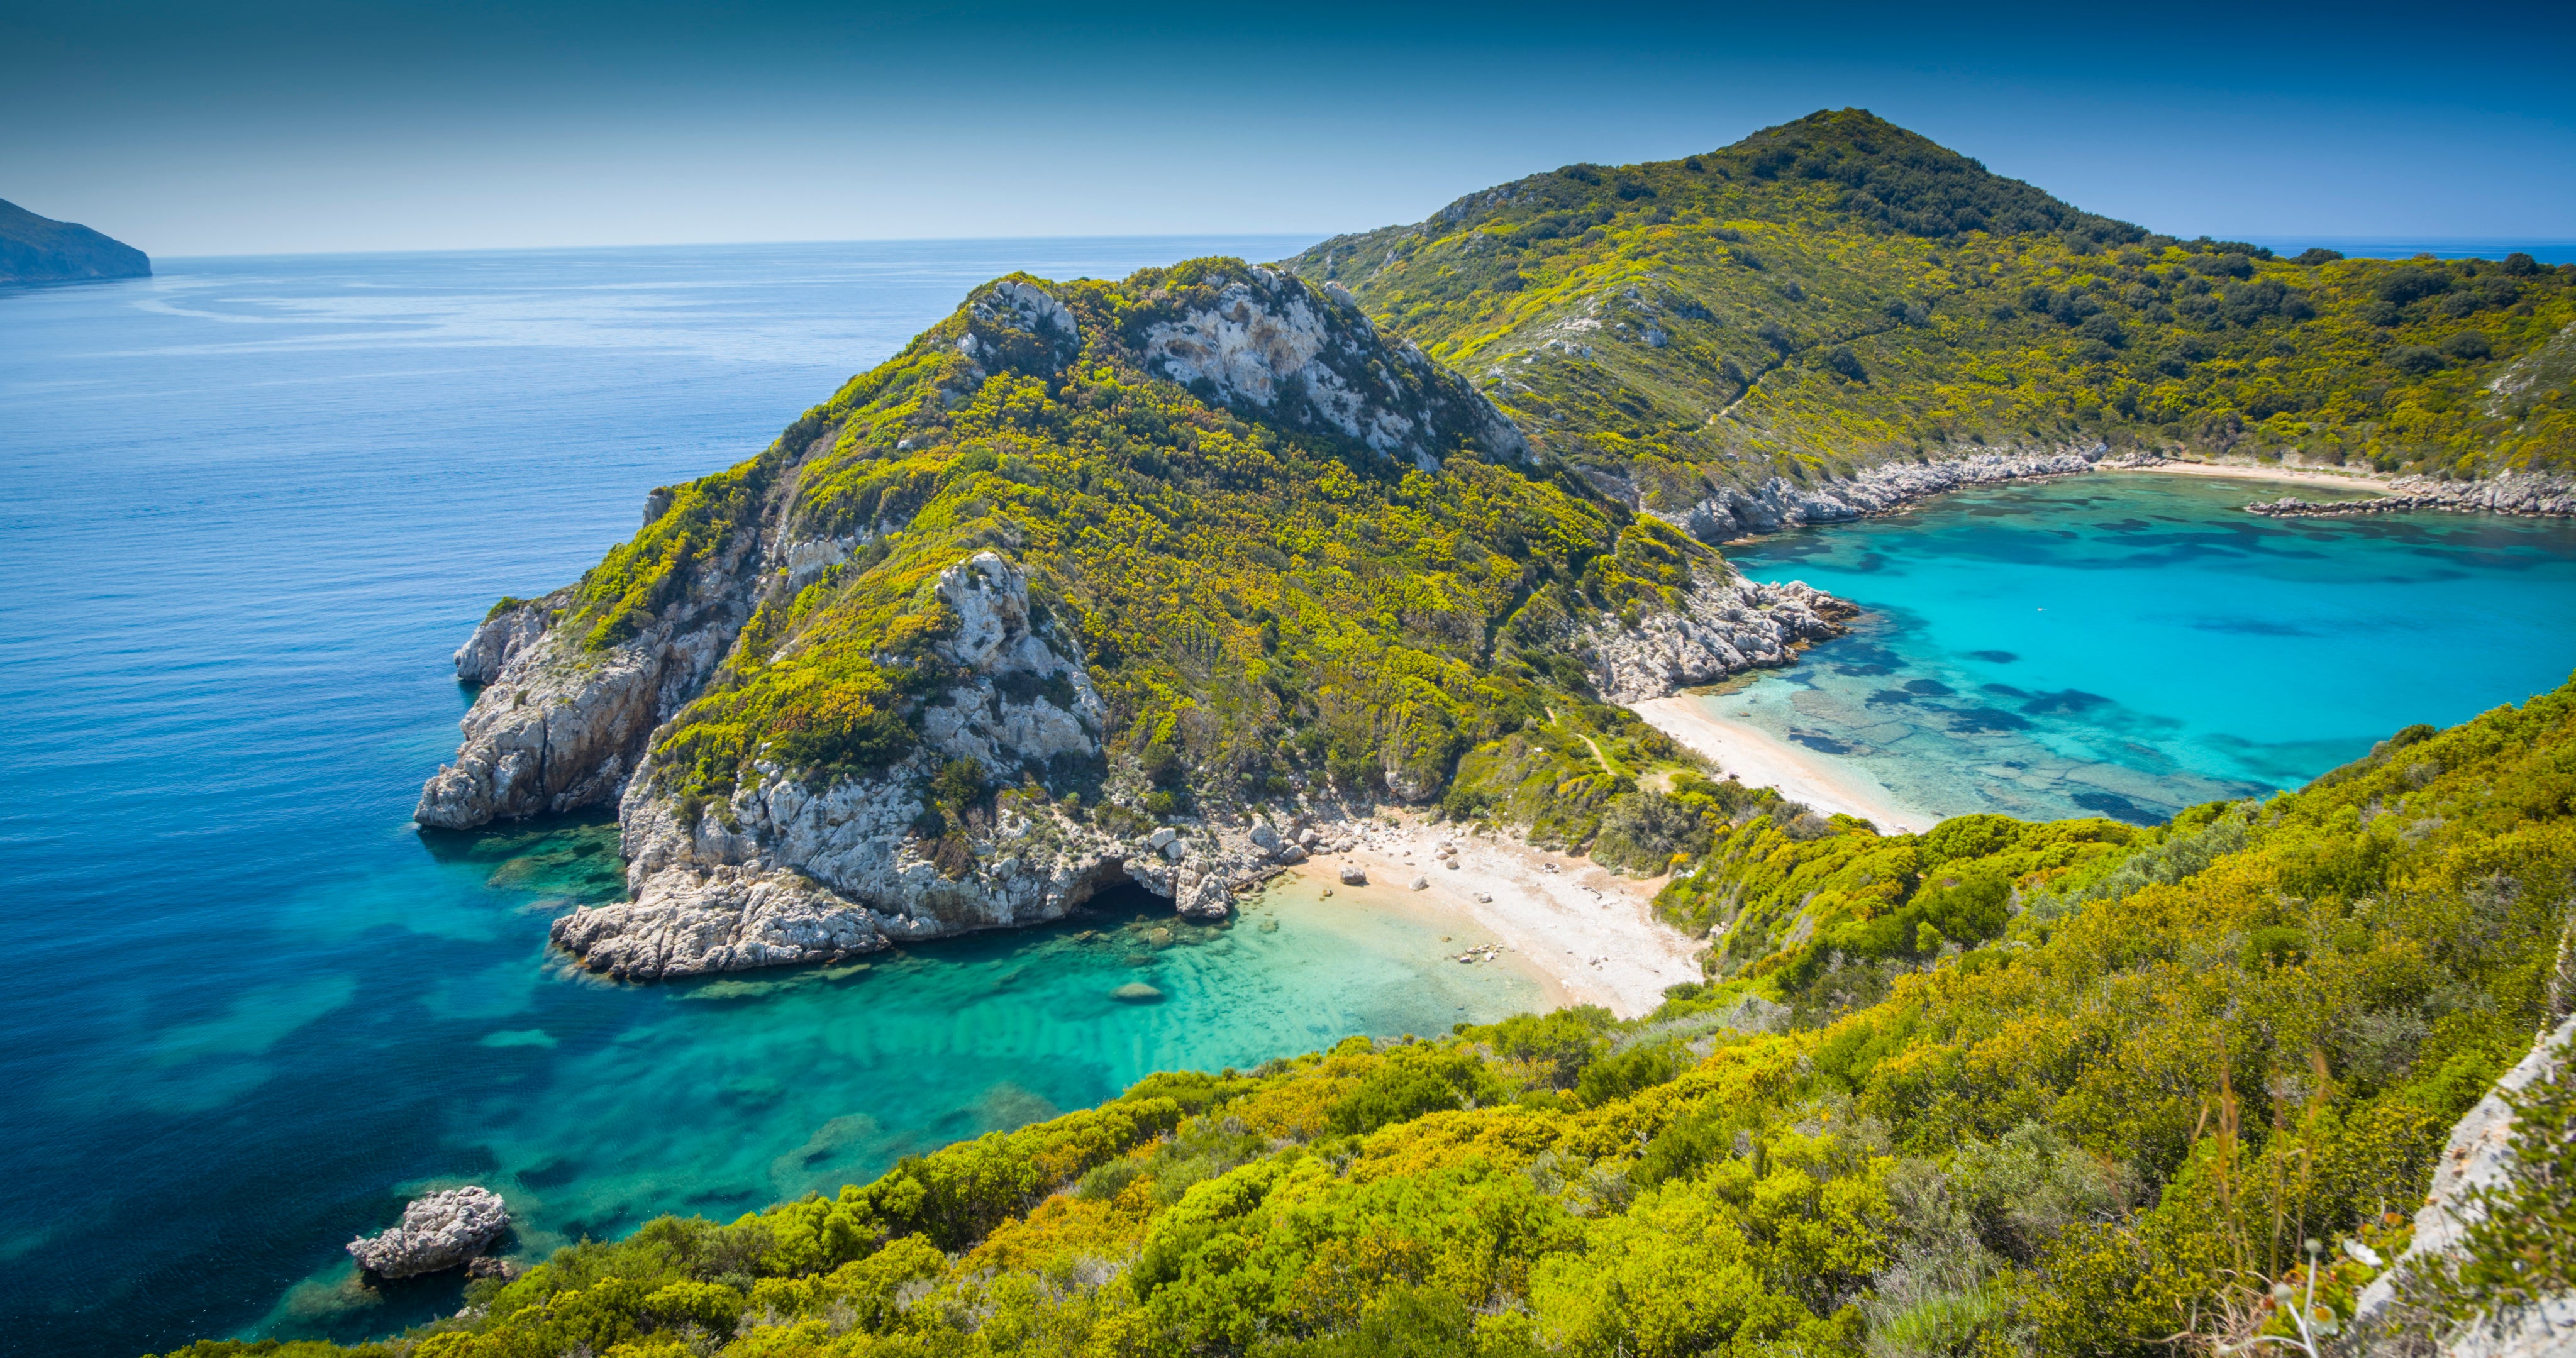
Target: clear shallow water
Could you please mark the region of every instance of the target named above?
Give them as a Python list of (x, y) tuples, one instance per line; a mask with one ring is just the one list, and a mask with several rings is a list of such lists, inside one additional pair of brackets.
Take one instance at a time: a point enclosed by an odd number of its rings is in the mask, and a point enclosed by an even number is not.
[(2281, 484), (2111, 472), (2047, 483), (1955, 492), (1895, 517), (1788, 533), (1727, 552), (1753, 578), (1806, 581), (1870, 610), (1851, 635), (1816, 647), (1801, 664), (1702, 699), (1712, 713), (1750, 723), (1876, 777), (1906, 805), (1938, 815), (1991, 811), (2038, 819), (2098, 813), (2148, 823), (2197, 802), (2297, 786), (2410, 722), (2452, 723), (2565, 682), (2576, 663), (2576, 523), (2434, 513), (2352, 521), (2259, 519), (2240, 507), (2281, 494)]
[[(1424, 921), (1360, 916), (1292, 890), (1230, 929), (1183, 926), (1139, 897), (1073, 927), (955, 941), (847, 969), (668, 987), (617, 987), (549, 966), (543, 937), (554, 913), (618, 887), (608, 826), (580, 821), (491, 836), (421, 836), (406, 823), (420, 779), (452, 750), (464, 701), (446, 659), (493, 597), (568, 581), (632, 529), (646, 488), (730, 464), (999, 272), (1110, 276), (1200, 253), (1280, 257), (1304, 240), (982, 242), (171, 261), (156, 279), (0, 293), (0, 679), (11, 719), (0, 725), (0, 916), (10, 943), (0, 1037), (0, 1329), (33, 1353), (128, 1355), (212, 1334), (376, 1334), (455, 1306), (453, 1279), (356, 1292), (341, 1243), (391, 1222), (407, 1189), (474, 1177), (512, 1198), (527, 1247), (617, 1233), (662, 1210), (724, 1214), (873, 1173), (899, 1154), (1100, 1100), (1153, 1068), (1242, 1066), (1358, 1033), (1432, 1032), (1536, 1004), (1537, 982), (1496, 968), (1460, 968)], [(1165, 993), (1159, 1004), (1118, 1004), (1109, 992), (1141, 977)]]

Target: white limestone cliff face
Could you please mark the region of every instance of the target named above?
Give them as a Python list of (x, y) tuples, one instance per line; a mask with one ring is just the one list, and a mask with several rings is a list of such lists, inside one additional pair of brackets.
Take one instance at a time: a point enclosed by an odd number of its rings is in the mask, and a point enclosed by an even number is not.
[(1148, 327), (1144, 348), (1150, 368), (1184, 386), (1206, 381), (1221, 400), (1283, 414), (1297, 423), (1322, 426), (1430, 471), (1450, 449), (1440, 446), (1437, 431), (1445, 427), (1472, 429), (1485, 450), (1516, 462), (1529, 454), (1526, 440), (1496, 406), (1455, 376), (1442, 371), (1412, 343), (1387, 346), (1345, 292), (1314, 293), (1272, 269), (1254, 268), (1252, 280), (1229, 283), (1215, 304)]
[(547, 632), (551, 611), (569, 602), (570, 591), (561, 591), (545, 599), (522, 602), (489, 615), (463, 646), (452, 657), (459, 681), (481, 685), (498, 680), (509, 664)]
[(657, 726), (697, 694), (750, 614), (750, 596), (740, 577), (754, 545), (747, 534), (727, 552), (696, 569), (680, 597), (631, 639), (600, 652), (586, 652), (571, 628), (553, 629), (547, 620), (554, 606), (569, 602), (570, 591), (490, 618), (458, 653), (458, 670), (489, 676), (460, 726), (464, 739), (454, 759), (426, 782), (413, 819), (423, 826), (468, 830), (501, 819), (560, 813), (617, 800)]
[(1800, 647), (1843, 634), (1842, 621), (1858, 614), (1855, 607), (1798, 581), (1775, 586), (1705, 570), (1672, 608), (1646, 612), (1632, 623), (1613, 615), (1595, 622), (1584, 634), (1592, 684), (1605, 700), (1626, 705), (1651, 700), (1746, 669), (1792, 664)]
[[(655, 787), (649, 760), (619, 810), (632, 899), (579, 910), (555, 922), (553, 940), (594, 968), (624, 977), (659, 979), (846, 958), (909, 942), (1059, 919), (1104, 886), (1133, 881), (1170, 898), (1187, 917), (1223, 918), (1234, 885), (1259, 878), (1278, 857), (1235, 830), (1165, 828), (1131, 841), (1073, 821), (1049, 800), (1008, 790), (1013, 772), (1100, 756), (1107, 714), (1072, 641), (1034, 613), (1019, 568), (987, 551), (944, 571), (936, 590), (957, 623), (934, 647), (961, 677), (922, 709), (925, 746), (891, 769), (814, 786), (767, 762), (723, 806), (686, 818), (674, 797)], [(931, 778), (945, 762), (962, 757), (1001, 775), (1007, 789), (967, 818), (971, 859), (944, 871), (920, 829)]]
[(1849, 478), (1831, 478), (1809, 487), (1776, 476), (1751, 490), (1731, 489), (1709, 497), (1681, 513), (1661, 515), (1702, 541), (1712, 543), (1819, 523), (1844, 521), (1888, 512), (1913, 500), (1967, 486), (2090, 472), (2108, 450), (2100, 445), (2086, 448), (2046, 451), (1988, 452), (1924, 462), (1888, 462), (1869, 467)]

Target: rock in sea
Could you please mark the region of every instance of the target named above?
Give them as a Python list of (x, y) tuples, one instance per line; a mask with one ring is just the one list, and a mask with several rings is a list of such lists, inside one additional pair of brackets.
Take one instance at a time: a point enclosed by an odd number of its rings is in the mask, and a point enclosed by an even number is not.
[(1120, 986), (1111, 992), (1111, 998), (1126, 1003), (1143, 1004), (1160, 1002), (1164, 997), (1164, 992), (1153, 986), (1139, 982), (1132, 982)]
[(479, 1186), (467, 1186), (418, 1198), (407, 1205), (401, 1224), (378, 1235), (354, 1239), (345, 1247), (364, 1270), (384, 1278), (400, 1278), (441, 1271), (468, 1263), (501, 1236), (508, 1226), (507, 1208), (499, 1195)]
[(1339, 879), (1342, 884), (1354, 886), (1367, 884), (1366, 873), (1356, 864), (1346, 864), (1340, 868)]

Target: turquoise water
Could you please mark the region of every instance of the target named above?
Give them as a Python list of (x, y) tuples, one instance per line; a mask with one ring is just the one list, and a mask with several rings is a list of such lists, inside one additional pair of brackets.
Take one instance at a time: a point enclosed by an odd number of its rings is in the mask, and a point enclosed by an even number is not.
[(1905, 806), (1940, 816), (1991, 810), (2036, 819), (2096, 813), (2151, 823), (2188, 804), (2297, 786), (2410, 722), (2449, 724), (2563, 683), (2576, 663), (2576, 522), (2430, 513), (2361, 520), (2269, 520), (2241, 512), (2243, 504), (2280, 495), (2278, 483), (2103, 472), (2054, 482), (1956, 492), (1897, 516), (1785, 534), (1727, 551), (1748, 574), (1767, 581), (1803, 579), (1869, 610), (1851, 635), (1819, 646), (1800, 664), (1703, 699), (1713, 713), (1751, 723), (1877, 779)]
[[(618, 889), (610, 827), (593, 820), (487, 836), (422, 836), (406, 822), (420, 779), (452, 750), (465, 702), (446, 659), (493, 597), (568, 581), (632, 529), (646, 488), (727, 465), (999, 272), (1100, 276), (1211, 251), (1275, 259), (1304, 240), (994, 242), (168, 261), (155, 279), (0, 293), (0, 693), (10, 700), (0, 731), (0, 911), (12, 957), (0, 1022), (0, 1330), (26, 1353), (128, 1355), (214, 1334), (378, 1334), (456, 1305), (454, 1278), (357, 1291), (340, 1245), (391, 1222), (410, 1190), (471, 1177), (512, 1200), (524, 1249), (619, 1232), (662, 1210), (725, 1214), (870, 1174), (902, 1153), (1099, 1100), (1153, 1068), (1243, 1066), (1359, 1033), (1433, 1032), (1537, 1004), (1537, 982), (1496, 968), (1460, 968), (1428, 923), (1349, 912), (1295, 890), (1224, 930), (1184, 924), (1139, 895), (1061, 929), (956, 940), (847, 968), (661, 988), (608, 985), (550, 962), (545, 925), (570, 904)], [(1142, 977), (1161, 1001), (1120, 1004), (1109, 993)]]

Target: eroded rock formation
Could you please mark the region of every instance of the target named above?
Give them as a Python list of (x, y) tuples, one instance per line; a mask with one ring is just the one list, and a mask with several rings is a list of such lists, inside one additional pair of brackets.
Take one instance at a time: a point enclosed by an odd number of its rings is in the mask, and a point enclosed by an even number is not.
[(499, 1239), (508, 1227), (508, 1213), (502, 1197), (486, 1189), (471, 1185), (424, 1196), (407, 1204), (401, 1224), (376, 1235), (352, 1240), (345, 1248), (368, 1273), (390, 1279), (431, 1273), (466, 1265)]

